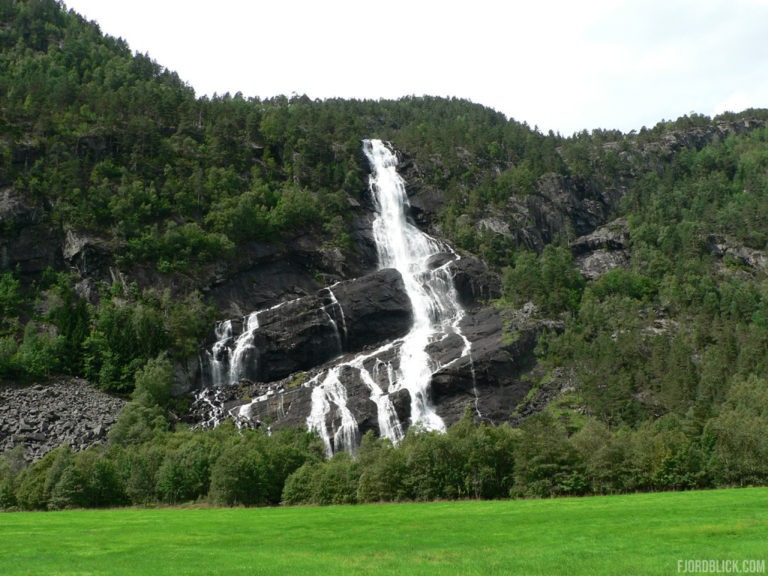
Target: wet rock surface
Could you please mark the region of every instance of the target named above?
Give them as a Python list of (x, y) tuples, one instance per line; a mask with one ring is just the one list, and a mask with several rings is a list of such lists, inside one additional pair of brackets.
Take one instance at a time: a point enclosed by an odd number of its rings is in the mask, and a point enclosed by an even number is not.
[[(462, 333), (472, 342), (471, 356), (447, 365), (433, 375), (431, 388), (432, 398), (440, 415), (448, 426), (460, 420), (468, 406), (485, 422), (497, 424), (508, 421), (517, 405), (523, 401), (531, 388), (531, 382), (524, 376), (536, 362), (534, 351), (540, 335), (545, 331), (562, 329), (557, 322), (540, 318), (534, 305), (528, 304), (523, 309), (513, 311), (487, 307), (468, 313), (461, 324)], [(445, 345), (456, 346), (456, 341)]]
[(344, 351), (357, 351), (380, 342), (402, 336), (409, 330), (412, 320), (411, 302), (406, 292), (401, 275), (395, 269), (384, 269), (360, 278), (338, 284), (331, 289), (343, 312), (342, 330), (344, 338)]
[[(258, 328), (254, 330), (250, 346), (239, 357), (236, 364), (242, 368), (240, 374), (243, 379), (256, 382), (274, 382), (297, 372), (309, 370), (347, 352), (356, 352), (384, 341), (398, 338), (409, 331), (412, 321), (412, 309), (401, 275), (395, 269), (383, 269), (356, 279), (339, 283), (321, 290), (314, 294), (283, 303), (258, 313)], [(245, 329), (243, 320), (233, 320), (233, 334), (227, 345), (225, 361), (229, 362), (230, 371), (234, 362), (236, 341)], [(211, 385), (203, 373), (198, 387)]]
[[(465, 341), (457, 332), (430, 344), (427, 351), (439, 367), (433, 375), (430, 388), (431, 400), (440, 416), (448, 426), (460, 420), (468, 406), (485, 422), (499, 424), (514, 419), (517, 407), (523, 404), (532, 387), (528, 374), (536, 363), (534, 351), (542, 332), (562, 330), (561, 323), (540, 317), (535, 305), (528, 304), (518, 310), (501, 310), (494, 307), (477, 307), (466, 314), (460, 326), (462, 332), (471, 342), (472, 356), (460, 357)], [(205, 393), (218, 398), (219, 414), (233, 418), (237, 422), (240, 415), (245, 416), (244, 425), (270, 425), (273, 429), (305, 425), (312, 408), (312, 385), (305, 385), (315, 376), (323, 373), (335, 364), (351, 361), (352, 355), (346, 355), (306, 372), (302, 372), (272, 383), (247, 383)], [(345, 365), (338, 377), (347, 390), (347, 406), (353, 414), (361, 436), (368, 430), (379, 431), (377, 408), (371, 397), (371, 389), (361, 384), (354, 369)], [(409, 391), (402, 389), (389, 395), (399, 421), (405, 429), (409, 424), (411, 401)], [(392, 369), (397, 369), (394, 350), (385, 350), (365, 362), (366, 368), (375, 374), (370, 365), (379, 362), (383, 366), (393, 361)], [(203, 423), (213, 416), (210, 407), (203, 405), (200, 414), (191, 416), (192, 422)], [(381, 376), (376, 382), (383, 394), (387, 392), (387, 379)], [(333, 406), (326, 417), (331, 420), (341, 418)], [(332, 421), (328, 427), (335, 428)]]

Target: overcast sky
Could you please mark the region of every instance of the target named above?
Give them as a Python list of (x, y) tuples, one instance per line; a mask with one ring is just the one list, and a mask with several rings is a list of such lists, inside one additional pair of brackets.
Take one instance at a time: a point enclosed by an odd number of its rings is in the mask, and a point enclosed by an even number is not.
[(184, 0), (66, 0), (66, 5), (101, 26), (102, 32), (125, 39), (133, 50), (148, 54), (158, 63), (178, 73), (199, 95), (229, 92), (264, 98), (281, 94), (306, 94), (312, 98), (344, 98), (389, 99), (409, 95), (458, 96), (496, 109), (511, 118), (566, 135), (584, 129), (617, 128), (625, 132), (693, 112), (709, 115), (753, 107), (768, 108), (768, 0), (439, 0), (266, 0)]

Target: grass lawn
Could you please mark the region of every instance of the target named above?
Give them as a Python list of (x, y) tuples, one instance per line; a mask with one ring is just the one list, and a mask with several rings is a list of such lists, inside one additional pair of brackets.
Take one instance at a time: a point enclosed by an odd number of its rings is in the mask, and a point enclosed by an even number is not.
[[(250, 575), (429, 575), (454, 574), (499, 575), (515, 574), (536, 575), (572, 574), (661, 575), (678, 574), (678, 560), (737, 560), (741, 569), (768, 565), (768, 488), (525, 501), (406, 504), (257, 509), (182, 509), (83, 511), (0, 514), (0, 573), (4, 575)], [(742, 566), (741, 561), (758, 561)]]

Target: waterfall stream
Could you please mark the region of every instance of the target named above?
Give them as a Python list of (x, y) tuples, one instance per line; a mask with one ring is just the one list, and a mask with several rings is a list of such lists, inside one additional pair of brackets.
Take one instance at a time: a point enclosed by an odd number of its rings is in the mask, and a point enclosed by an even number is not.
[[(303, 385), (311, 388), (311, 410), (306, 421), (309, 429), (317, 432), (324, 441), (328, 456), (339, 450), (355, 451), (359, 440), (358, 423), (348, 405), (348, 385), (355, 383), (370, 390), (370, 400), (376, 404), (379, 434), (395, 443), (402, 439), (405, 428), (398, 417), (391, 395), (407, 390), (410, 400), (410, 425), (433, 431), (445, 431), (445, 424), (430, 401), (430, 386), (433, 374), (438, 370), (468, 356), (471, 364), (471, 342), (462, 334), (459, 326), (464, 315), (448, 266), (460, 257), (446, 244), (424, 233), (409, 220), (410, 207), (403, 178), (397, 172), (397, 157), (381, 140), (363, 141), (363, 150), (370, 164), (369, 186), (376, 214), (373, 224), (373, 235), (377, 250), (379, 269), (394, 268), (400, 273), (413, 313), (413, 323), (407, 334), (374, 350), (358, 354), (351, 359), (339, 359), (334, 366), (314, 376)], [(259, 351), (254, 348), (254, 335), (259, 328), (259, 316), (267, 310), (253, 313), (243, 319), (243, 329), (235, 339), (231, 321), (222, 322), (216, 326), (217, 341), (207, 354), (208, 374), (213, 386), (238, 383), (259, 360)], [(321, 291), (323, 304), (319, 311), (333, 328), (340, 353), (347, 336), (347, 326), (344, 311), (330, 286)], [(441, 365), (428, 353), (429, 345), (456, 334), (463, 342), (462, 350), (446, 364)], [(250, 413), (250, 404), (238, 409), (240, 417)], [(284, 303), (267, 309), (273, 311), (281, 307)]]
[[(411, 424), (429, 430), (444, 431), (446, 426), (431, 404), (429, 391), (432, 374), (441, 367), (427, 354), (428, 345), (453, 333), (458, 334), (464, 343), (460, 358), (471, 354), (471, 343), (460, 331), (459, 324), (464, 314), (448, 269), (449, 263), (459, 257), (448, 246), (419, 230), (408, 218), (410, 207), (403, 178), (397, 173), (397, 157), (381, 140), (365, 140), (363, 144), (372, 172), (369, 178), (369, 185), (376, 212), (373, 228), (380, 268), (394, 268), (400, 272), (413, 309), (413, 324), (409, 333), (401, 339), (332, 369), (313, 392), (313, 411), (307, 421), (309, 428), (317, 431), (325, 439), (328, 454), (339, 449), (354, 450), (349, 441), (357, 439), (355, 421), (346, 417), (347, 407), (337, 406), (342, 417), (331, 444), (326, 427), (329, 412), (338, 397), (339, 373), (346, 366), (357, 370), (362, 381), (371, 391), (371, 400), (377, 404), (380, 435), (396, 442), (402, 438), (402, 428), (394, 410), (389, 394), (406, 388), (411, 398)], [(393, 348), (398, 349), (397, 368), (388, 371), (388, 389), (382, 393), (371, 374), (364, 366), (365, 361)], [(436, 256), (448, 253), (451, 257), (437, 267), (432, 265)]]
[(426, 350), (427, 345), (444, 334), (462, 313), (452, 281), (445, 265), (430, 270), (429, 262), (431, 257), (448, 251), (448, 247), (424, 233), (408, 220), (407, 215), (410, 208), (404, 180), (397, 172), (397, 157), (381, 140), (365, 140), (364, 151), (371, 165), (370, 188), (374, 199), (377, 215), (372, 226), (381, 268), (395, 268), (400, 272), (413, 307), (414, 319), (413, 327), (401, 344), (399, 367), (389, 393), (405, 387), (409, 392), (411, 399), (411, 423), (422, 426), (428, 430), (443, 431), (446, 427), (429, 400), (429, 386), (433, 372), (436, 368)]

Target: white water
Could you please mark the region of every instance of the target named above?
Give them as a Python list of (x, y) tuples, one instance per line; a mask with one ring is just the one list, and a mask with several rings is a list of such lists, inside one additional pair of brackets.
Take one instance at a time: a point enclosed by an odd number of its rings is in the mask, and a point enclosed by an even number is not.
[(253, 312), (244, 319), (244, 324), (242, 332), (235, 342), (235, 347), (232, 356), (229, 373), (229, 384), (234, 385), (238, 384), (241, 379), (245, 377), (247, 368), (246, 355), (255, 350), (253, 344), (254, 332), (259, 328), (259, 322), (258, 318), (259, 312)]
[(428, 236), (407, 220), (407, 212), (410, 208), (404, 181), (396, 171), (397, 158), (380, 140), (372, 140), (364, 142), (364, 150), (372, 168), (370, 185), (377, 211), (373, 229), (381, 268), (395, 268), (401, 273), (413, 309), (414, 325), (400, 348), (400, 360), (390, 392), (404, 387), (409, 391), (411, 399), (411, 425), (419, 425), (428, 430), (445, 431), (445, 424), (435, 411), (429, 399), (429, 387), (432, 375), (438, 367), (431, 359), (425, 349), (429, 343), (442, 337), (449, 331), (456, 331), (463, 312), (446, 265), (431, 270), (428, 264), (431, 257), (451, 251), (448, 246)]
[[(271, 312), (295, 301), (295, 299), (279, 303), (271, 307), (252, 312), (242, 319), (242, 329), (239, 335), (233, 339), (233, 328), (232, 321), (228, 320), (217, 324), (215, 331), (216, 341), (207, 355), (207, 362), (211, 386), (217, 388), (226, 385), (237, 385), (243, 379), (247, 378), (248, 374), (256, 371), (258, 359), (258, 351), (253, 344), (256, 331), (260, 328), (259, 316), (267, 312)], [(333, 319), (328, 315), (334, 325)]]
[(384, 393), (377, 382), (382, 368), (386, 370), (388, 384), (385, 389), (389, 391), (392, 383), (391, 374), (391, 365), (376, 359), (373, 370), (373, 374), (364, 367), (364, 362), (371, 357), (359, 357), (351, 364), (357, 368), (361, 379), (371, 392), (370, 399), (377, 405), (377, 417), (381, 437), (390, 439), (393, 443), (397, 443), (403, 438), (404, 434), (398, 417), (389, 395)]
[(214, 387), (218, 387), (224, 382), (229, 370), (228, 355), (228, 350), (227, 346), (232, 338), (232, 324), (231, 320), (227, 320), (218, 324), (215, 329), (215, 333), (217, 340), (212, 349), (210, 362), (211, 370), (211, 377)]
[[(408, 220), (409, 204), (404, 181), (397, 172), (397, 158), (380, 140), (365, 140), (363, 149), (371, 165), (369, 184), (376, 210), (373, 231), (379, 259), (379, 268), (396, 268), (400, 273), (413, 308), (413, 326), (406, 336), (365, 354), (360, 354), (316, 375), (303, 385), (311, 388), (312, 408), (306, 421), (309, 429), (317, 432), (324, 441), (328, 456), (339, 450), (355, 451), (359, 440), (358, 424), (347, 405), (347, 390), (344, 383), (356, 380), (370, 389), (370, 400), (376, 404), (380, 435), (396, 443), (403, 439), (404, 431), (389, 395), (405, 388), (410, 396), (411, 424), (427, 430), (444, 431), (446, 426), (430, 402), (430, 382), (435, 371), (466, 357), (471, 361), (471, 344), (458, 327), (465, 313), (459, 303), (448, 266), (459, 257), (449, 246), (425, 234)], [(245, 374), (246, 367), (258, 353), (253, 347), (254, 332), (258, 329), (258, 316), (262, 311), (253, 313), (244, 320), (243, 331), (233, 343), (231, 322), (220, 323), (216, 331), (217, 341), (209, 356), (213, 386), (238, 382)], [(346, 317), (330, 286), (326, 289), (328, 298), (318, 312), (326, 315), (335, 328), (340, 353), (347, 336)], [(464, 345), (458, 356), (442, 367), (430, 357), (427, 351), (429, 344), (443, 339), (457, 333)], [(245, 417), (250, 413), (251, 405), (263, 400), (259, 398), (239, 409), (238, 416)], [(430, 262), (440, 254), (448, 256), (440, 266), (432, 266)], [(279, 308), (283, 303), (269, 309)], [(393, 357), (392, 361), (381, 360)]]
[[(328, 293), (331, 303), (323, 308), (328, 315), (336, 329), (336, 333), (339, 340), (339, 345), (340, 351), (343, 347), (342, 339), (346, 339), (348, 334), (346, 320), (343, 309), (341, 306), (332, 289), (336, 284), (325, 289)], [(332, 311), (338, 311), (341, 323), (341, 331), (339, 331), (339, 327), (337, 323), (333, 318), (333, 315), (328, 310), (329, 305)]]
[[(424, 233), (408, 220), (409, 205), (404, 181), (397, 172), (397, 158), (385, 144), (378, 140), (365, 140), (364, 151), (372, 168), (369, 183), (376, 211), (373, 228), (380, 268), (396, 268), (400, 273), (413, 308), (413, 324), (409, 333), (403, 338), (331, 369), (313, 390), (312, 412), (307, 420), (308, 427), (318, 432), (325, 442), (328, 455), (338, 449), (354, 450), (358, 436), (357, 423), (347, 416), (346, 397), (339, 394), (339, 388), (344, 388), (339, 377), (343, 370), (356, 369), (360, 379), (371, 391), (371, 400), (377, 404), (380, 435), (397, 443), (404, 435), (389, 394), (407, 388), (411, 401), (411, 424), (427, 430), (445, 431), (445, 425), (430, 401), (429, 392), (432, 375), (441, 367), (431, 359), (427, 351), (428, 345), (453, 333), (459, 334), (465, 344), (459, 358), (471, 355), (471, 343), (460, 331), (459, 324), (464, 314), (459, 302), (448, 268), (449, 263), (459, 257), (448, 246)], [(377, 356), (394, 349), (399, 350), (399, 361), (396, 367), (378, 360)], [(332, 438), (327, 428), (328, 416), (335, 405), (341, 418)], [(442, 265), (431, 269), (430, 259), (445, 252), (452, 256)], [(375, 363), (373, 375), (363, 364), (373, 359)], [(387, 377), (386, 393), (381, 389), (382, 369)]]

